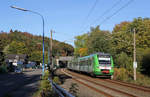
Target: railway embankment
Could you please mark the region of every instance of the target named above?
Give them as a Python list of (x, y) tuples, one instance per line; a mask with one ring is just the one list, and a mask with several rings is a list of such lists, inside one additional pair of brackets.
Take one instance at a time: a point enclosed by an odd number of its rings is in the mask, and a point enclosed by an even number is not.
[(105, 97), (105, 95), (101, 93), (102, 94), (98, 93), (99, 91), (99, 90), (95, 88), (94, 88), (89, 85), (88, 84), (90, 83), (85, 83), (87, 82), (76, 77), (74, 77), (70, 74), (69, 73), (65, 73), (61, 70), (60, 69), (56, 71), (57, 76), (60, 78), (61, 84), (60, 86), (64, 88), (64, 89), (68, 91), (74, 95), (78, 97)]
[(124, 82), (129, 84), (129, 83), (141, 86), (145, 87), (149, 87), (150, 89), (150, 77), (147, 76), (142, 74), (139, 72), (137, 72), (137, 78), (135, 82), (133, 79), (133, 71), (128, 71), (127, 69), (123, 68), (114, 68), (114, 76), (113, 80)]
[(65, 80), (63, 84), (61, 86), (65, 88), (65, 89), (69, 91), (69, 87), (71, 84), (72, 83), (77, 83), (79, 87), (78, 89), (79, 91), (79, 97), (110, 97), (149, 97), (150, 93), (150, 88), (144, 87), (138, 85), (130, 84), (118, 81), (111, 80), (107, 79), (95, 78), (93, 78), (89, 76), (81, 74), (74, 72), (69, 71), (65, 69), (58, 70), (59, 73), (64, 74), (70, 77), (72, 78), (70, 78)]

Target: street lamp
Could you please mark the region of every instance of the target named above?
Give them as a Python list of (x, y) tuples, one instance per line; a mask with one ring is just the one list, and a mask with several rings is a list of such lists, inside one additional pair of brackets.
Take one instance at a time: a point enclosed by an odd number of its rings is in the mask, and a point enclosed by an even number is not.
[(40, 13), (33, 11), (22, 8), (21, 8), (14, 6), (9, 6), (12, 8), (23, 11), (27, 11), (38, 15), (42, 18), (43, 28), (43, 58), (42, 71), (42, 75), (44, 75), (45, 66), (44, 65), (44, 19), (42, 15)]

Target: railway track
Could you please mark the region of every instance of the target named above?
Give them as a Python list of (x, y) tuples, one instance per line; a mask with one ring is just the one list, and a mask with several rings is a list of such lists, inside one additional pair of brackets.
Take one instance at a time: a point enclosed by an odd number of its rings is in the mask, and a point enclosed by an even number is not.
[[(124, 82), (112, 80), (106, 79), (103, 81), (106, 81), (112, 83), (117, 84), (128, 87), (132, 88), (146, 92), (150, 92), (150, 88), (148, 87), (141, 86), (134, 84)], [(99, 79), (97, 80), (101, 80), (103, 79)]]
[[(128, 92), (113, 88), (99, 83), (96, 81), (106, 81), (112, 84), (112, 83), (115, 84), (124, 86), (132, 88), (135, 88), (136, 86), (130, 86), (126, 84), (124, 84), (120, 82), (109, 80), (105, 79), (107, 80), (97, 79), (99, 78), (94, 78), (94, 81), (93, 78), (90, 77), (85, 75), (83, 76), (82, 74), (80, 77), (80, 75), (73, 72), (71, 72), (66, 70), (63, 72), (66, 72), (72, 75), (77, 77), (78, 78), (82, 79), (89, 82), (101, 87), (103, 87), (112, 91), (116, 92), (125, 96), (126, 97), (142, 97), (140, 96), (135, 95), (137, 94), (128, 93)], [(139, 87), (137, 85), (138, 88), (135, 89), (140, 89), (141, 90), (145, 92), (146, 90), (146, 92), (150, 92), (149, 91), (147, 88), (145, 91), (144, 87), (142, 89)], [(111, 95), (111, 97), (114, 95), (110, 94), (108, 95)], [(104, 93), (108, 94), (107, 92)], [(122, 97), (121, 95), (120, 97)], [(144, 95), (143, 97), (145, 97)], [(147, 95), (146, 97), (148, 97)]]
[(78, 82), (83, 85), (97, 92), (98, 93), (103, 95), (107, 97), (116, 97), (114, 96), (113, 96), (100, 90), (89, 85), (79, 80), (78, 80), (71, 75), (62, 70), (63, 73), (67, 75), (72, 77), (72, 79), (76, 81), (77, 82)]
[[(125, 82), (118, 81), (107, 79), (102, 79), (96, 78), (93, 80), (102, 81), (103, 81), (116, 84), (119, 85), (132, 88), (132, 89), (141, 90), (139, 91), (149, 92), (150, 94), (150, 88), (148, 87), (138, 85)], [(84, 75), (85, 76), (89, 77), (90, 76)]]

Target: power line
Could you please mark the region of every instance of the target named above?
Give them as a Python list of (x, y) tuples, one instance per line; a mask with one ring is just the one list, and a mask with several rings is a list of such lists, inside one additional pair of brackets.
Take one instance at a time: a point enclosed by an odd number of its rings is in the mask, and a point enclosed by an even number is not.
[[(112, 14), (104, 19), (104, 20), (101, 21), (99, 25), (103, 24), (105, 22), (111, 18), (119, 12), (126, 7), (135, 0), (129, 0), (126, 4), (121, 7)], [(116, 2), (111, 8), (114, 8), (119, 2), (120, 1), (122, 0), (120, 0)], [(101, 18), (96, 19), (98, 20), (94, 20), (97, 21)], [(109, 10), (108, 8), (109, 13), (111, 10), (112, 9)], [(101, 17), (103, 16), (105, 15), (101, 15)], [(87, 25), (85, 29), (88, 27)], [(103, 13), (106, 14), (106, 12)], [(93, 21), (93, 23), (94, 23), (94, 22)]]
[(135, 0), (129, 0), (125, 5), (120, 8), (111, 15), (107, 17), (101, 22), (100, 21), (100, 26), (102, 24), (111, 18), (119, 12), (126, 7)]
[(119, 4), (122, 0), (119, 0), (114, 4), (101, 15), (90, 24), (92, 24), (96, 22), (102, 18), (100, 17), (102, 17), (106, 14), (108, 13)]
[(98, 0), (95, 0), (95, 1), (89, 12), (85, 18), (80, 28), (81, 30), (83, 28), (86, 22), (86, 20), (88, 20), (91, 14), (94, 10), (98, 2)]
[[(119, 4), (122, 0), (118, 0), (118, 1), (105, 11), (96, 19), (91, 23), (89, 24), (91, 25), (100, 20), (101, 18), (102, 17), (106, 14), (108, 13)], [(87, 26), (84, 28), (84, 30), (89, 27)], [(83, 31), (82, 30), (82, 32), (83, 32)]]

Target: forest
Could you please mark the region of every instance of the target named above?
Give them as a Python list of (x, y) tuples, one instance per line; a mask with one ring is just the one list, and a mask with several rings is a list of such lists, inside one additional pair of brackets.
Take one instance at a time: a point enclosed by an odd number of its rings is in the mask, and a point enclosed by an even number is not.
[(136, 58), (138, 66), (137, 67), (138, 72), (140, 72), (146, 75), (150, 76), (150, 18), (144, 18), (138, 17), (140, 18), (136, 18), (132, 21), (126, 21), (119, 23), (121, 24), (116, 24), (112, 31), (105, 31), (100, 29), (101, 27), (102, 26), (92, 27), (91, 26), (91, 30), (82, 35), (76, 36), (75, 39), (75, 53), (74, 51), (75, 56), (84, 56), (98, 52), (110, 53), (113, 56), (115, 67), (120, 68), (125, 68), (125, 70), (130, 71), (134, 70), (133, 69), (133, 33), (135, 28), (136, 38)]
[[(128, 71), (132, 71), (133, 69), (133, 33), (135, 28), (136, 38), (136, 60), (138, 65), (137, 67), (137, 71), (146, 75), (150, 76), (150, 24), (150, 18), (144, 18), (138, 17), (140, 18), (136, 18), (132, 21), (126, 21), (119, 23), (121, 24), (116, 24), (112, 31), (105, 31), (100, 29), (101, 27), (99, 26), (93, 27), (92, 26), (90, 31), (83, 34), (75, 37), (75, 41), (74, 43), (75, 47), (72, 46), (63, 42), (60, 42), (56, 40), (53, 40), (53, 48), (52, 55), (53, 57), (62, 56), (75, 56), (79, 57), (84, 56), (98, 52), (110, 53), (113, 57), (115, 67), (120, 68), (124, 68)], [(1, 31), (0, 36), (0, 48), (1, 54), (0, 58), (1, 62), (0, 64), (3, 64), (4, 59), (4, 55), (11, 54), (27, 54), (29, 58), (29, 61), (33, 61), (42, 62), (42, 36), (39, 36), (33, 35), (27, 32), (23, 32), (16, 30), (10, 30), (9, 32), (5, 32)], [(48, 53), (50, 38), (46, 37), (45, 38), (45, 63), (49, 62), (48, 61)]]
[[(4, 59), (4, 55), (6, 56), (8, 54), (24, 54), (28, 55), (28, 60), (31, 61), (38, 62), (42, 62), (42, 44), (43, 46), (42, 40), (42, 36), (33, 35), (27, 32), (23, 32), (16, 30), (10, 30), (9, 32), (5, 32), (1, 31), (0, 34), (0, 51), (1, 56), (0, 60), (5, 60)], [(69, 44), (62, 42), (56, 41), (58, 40), (53, 40), (53, 43), (52, 48), (53, 46), (52, 55), (53, 57), (62, 56), (71, 56), (73, 55), (74, 47)], [(47, 65), (48, 61), (48, 52), (50, 48), (50, 38), (46, 37), (44, 38), (45, 44), (45, 62)], [(2, 62), (4, 61), (0, 61)]]

